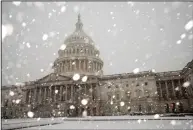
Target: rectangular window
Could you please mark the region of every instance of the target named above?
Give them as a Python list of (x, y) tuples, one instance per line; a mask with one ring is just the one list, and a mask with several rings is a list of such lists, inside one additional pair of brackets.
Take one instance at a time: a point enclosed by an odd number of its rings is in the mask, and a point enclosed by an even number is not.
[(121, 99), (120, 98), (119, 94), (117, 94), (116, 97), (117, 100)]
[(108, 100), (111, 100), (111, 95), (108, 95)]

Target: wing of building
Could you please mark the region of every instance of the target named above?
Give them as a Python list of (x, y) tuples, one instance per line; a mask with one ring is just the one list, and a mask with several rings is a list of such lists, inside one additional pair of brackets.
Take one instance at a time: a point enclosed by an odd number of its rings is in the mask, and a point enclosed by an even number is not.
[(182, 70), (176, 71), (156, 73), (150, 71), (140, 72), (136, 74), (130, 73), (111, 75), (103, 75), (103, 62), (100, 57), (100, 51), (93, 45), (95, 45), (94, 41), (84, 32), (80, 16), (78, 14), (78, 22), (77, 20), (75, 31), (64, 41), (63, 46), (58, 52), (59, 57), (55, 61), (53, 65), (54, 72), (42, 78), (32, 82), (27, 82), (23, 84), (2, 87), (2, 118), (10, 118), (27, 117), (27, 112), (31, 111), (34, 112), (34, 117), (82, 116), (83, 111), (87, 111), (87, 115), (95, 116), (114, 115), (126, 115), (137, 112), (138, 113), (152, 114), (156, 113), (193, 112), (193, 60), (186, 65)]

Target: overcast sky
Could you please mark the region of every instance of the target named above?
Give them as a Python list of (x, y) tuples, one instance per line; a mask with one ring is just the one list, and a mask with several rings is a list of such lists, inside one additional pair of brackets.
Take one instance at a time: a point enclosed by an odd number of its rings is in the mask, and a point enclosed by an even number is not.
[[(131, 73), (135, 68), (139, 68), (142, 71), (154, 69), (156, 72), (180, 70), (190, 61), (193, 59), (192, 55), (193, 51), (192, 39), (193, 37), (191, 29), (193, 22), (192, 14), (193, 10), (193, 4), (190, 2), (156, 2), (152, 3), (144, 2), (145, 3), (137, 2), (80, 2), (82, 3), (74, 2), (34, 2), (36, 3), (28, 2), (16, 3), (8, 2), (3, 2), (2, 5), (3, 40), (2, 45), (2, 58), (3, 72), (2, 77), (3, 85), (8, 84), (14, 84), (17, 82), (21, 82), (38, 79), (52, 72), (51, 65), (58, 56), (58, 50), (63, 43), (66, 37), (70, 35), (74, 30), (78, 12), (80, 12), (85, 32), (92, 37), (101, 54), (100, 56), (104, 62), (104, 74)], [(48, 35), (48, 38), (43, 40), (43, 35)]]

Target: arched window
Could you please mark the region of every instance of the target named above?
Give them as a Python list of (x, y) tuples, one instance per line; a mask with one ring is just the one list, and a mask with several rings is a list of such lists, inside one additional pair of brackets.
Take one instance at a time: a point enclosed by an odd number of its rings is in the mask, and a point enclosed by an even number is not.
[(138, 97), (140, 97), (142, 95), (142, 91), (140, 90), (136, 90), (135, 92), (135, 96)]

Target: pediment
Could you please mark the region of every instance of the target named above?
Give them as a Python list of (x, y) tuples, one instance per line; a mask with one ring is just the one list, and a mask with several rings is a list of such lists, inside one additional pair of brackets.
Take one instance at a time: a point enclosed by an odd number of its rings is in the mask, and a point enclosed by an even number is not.
[(51, 82), (58, 81), (67, 81), (71, 80), (71, 78), (66, 76), (61, 75), (54, 73), (52, 73), (42, 78), (37, 81), (39, 83)]

